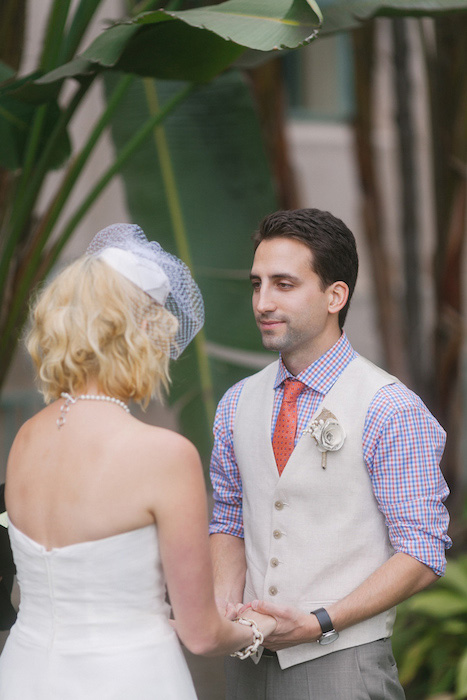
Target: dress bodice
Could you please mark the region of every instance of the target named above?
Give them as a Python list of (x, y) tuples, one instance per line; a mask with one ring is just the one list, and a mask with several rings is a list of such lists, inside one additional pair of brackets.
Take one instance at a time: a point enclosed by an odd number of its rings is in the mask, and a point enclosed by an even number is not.
[(119, 645), (119, 639), (131, 644), (132, 638), (137, 645), (149, 635), (172, 633), (168, 622), (169, 607), (165, 600), (165, 583), (160, 558), (156, 526), (152, 525), (113, 536), (48, 550), (10, 523), (9, 531), (21, 595), (20, 609), (15, 632), (33, 644), (60, 647), (72, 644), (74, 649), (81, 644), (87, 648), (104, 644)]

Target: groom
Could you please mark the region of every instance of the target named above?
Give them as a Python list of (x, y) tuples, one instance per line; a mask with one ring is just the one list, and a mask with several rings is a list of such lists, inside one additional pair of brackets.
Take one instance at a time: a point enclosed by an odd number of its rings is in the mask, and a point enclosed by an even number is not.
[(449, 492), (439, 468), (446, 434), (420, 400), (401, 383), (357, 354), (342, 330), (357, 277), (358, 260), (354, 237), (342, 221), (316, 208), (277, 212), (265, 218), (254, 238), (255, 252), (251, 275), (254, 314), (265, 348), (280, 352), (278, 361), (232, 387), (221, 400), (216, 414), (211, 472), (215, 503), (210, 531), (218, 601), (225, 614), (233, 617), (240, 601), (277, 618), (276, 631), (264, 641), (264, 651), (247, 660), (226, 659), (227, 699), (355, 700), (359, 697), (404, 699), (391, 649), (390, 638), (397, 604), (438, 579), (445, 570), (445, 550), (451, 543), (447, 535), (448, 515), (443, 503)]

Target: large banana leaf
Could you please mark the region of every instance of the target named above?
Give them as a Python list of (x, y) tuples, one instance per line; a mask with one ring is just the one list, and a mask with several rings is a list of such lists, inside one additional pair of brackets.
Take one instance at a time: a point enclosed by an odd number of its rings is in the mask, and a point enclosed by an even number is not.
[(378, 17), (391, 17), (400, 16), (412, 17), (443, 16), (449, 13), (461, 13), (467, 11), (467, 0), (363, 0), (320, 0), (320, 6), (323, 16), (322, 34), (334, 33), (355, 28), (363, 22)]
[[(229, 72), (209, 86), (204, 87), (191, 95), (155, 134), (155, 138), (137, 152), (122, 172), (131, 219), (140, 225), (149, 236), (190, 263), (202, 291), (206, 307), (206, 323), (204, 331), (173, 366), (173, 386), (170, 401), (178, 405), (182, 431), (195, 442), (205, 458), (210, 452), (212, 423), (215, 404), (229, 385), (253, 371), (249, 353), (260, 362), (263, 355), (254, 355), (262, 348), (252, 316), (248, 275), (252, 257), (251, 234), (261, 217), (276, 207), (271, 179), (262, 144), (261, 134), (249, 90), (239, 72)], [(113, 122), (113, 137), (118, 149), (126, 142), (138, 123), (180, 89), (180, 85), (164, 81), (140, 80), (135, 82)], [(106, 81), (109, 92), (116, 77), (108, 76)]]
[[(269, 51), (281, 48), (294, 48), (312, 39), (322, 20), (321, 12), (315, 0), (296, 0), (292, 3), (285, 3), (281, 0), (266, 0), (256, 6), (249, 0), (229, 0), (219, 5), (190, 10), (174, 12), (167, 11), (168, 16), (186, 22), (192, 27), (212, 31), (225, 39), (246, 47), (262, 51)], [(160, 11), (143, 14), (134, 21), (139, 24), (150, 24), (160, 21)]]
[(207, 82), (224, 70), (249, 49), (265, 52), (287, 48), (295, 48), (312, 40), (316, 35), (321, 22), (321, 13), (315, 0), (229, 0), (219, 5), (183, 11), (159, 10), (142, 14), (124, 23), (114, 25), (101, 34), (80, 57), (43, 77), (41, 83), (60, 80), (66, 77), (77, 77), (111, 68), (140, 75), (160, 78)]

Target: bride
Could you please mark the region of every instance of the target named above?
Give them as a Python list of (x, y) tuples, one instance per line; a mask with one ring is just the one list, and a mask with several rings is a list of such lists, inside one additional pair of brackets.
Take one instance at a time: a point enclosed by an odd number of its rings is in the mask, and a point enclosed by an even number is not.
[[(27, 346), (35, 364), (46, 407), (21, 427), (12, 447), (7, 466), (6, 496), (10, 536), (21, 594), (20, 611), (0, 660), (0, 700), (172, 700), (188, 700), (197, 697), (176, 635), (192, 653), (210, 655), (238, 652), (241, 657), (249, 656), (275, 627), (275, 619), (252, 612), (236, 623), (220, 616), (215, 604), (208, 541), (206, 497), (201, 465), (195, 447), (177, 433), (137, 421), (128, 411), (128, 400), (145, 404), (167, 387), (169, 360), (178, 356), (204, 323), (203, 301), (186, 265), (146, 238), (138, 226), (117, 224), (97, 233), (86, 255), (67, 267), (40, 293), (33, 308)], [(166, 583), (175, 622), (169, 620)]]

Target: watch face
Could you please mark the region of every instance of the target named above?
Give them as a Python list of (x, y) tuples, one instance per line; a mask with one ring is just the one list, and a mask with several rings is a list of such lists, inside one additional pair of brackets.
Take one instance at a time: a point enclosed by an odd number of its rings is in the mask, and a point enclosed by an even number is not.
[(324, 633), (318, 640), (319, 644), (324, 645), (329, 644), (333, 642), (338, 639), (339, 635), (339, 633), (335, 630), (331, 630), (331, 631)]

